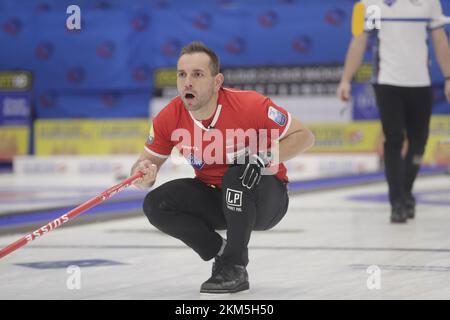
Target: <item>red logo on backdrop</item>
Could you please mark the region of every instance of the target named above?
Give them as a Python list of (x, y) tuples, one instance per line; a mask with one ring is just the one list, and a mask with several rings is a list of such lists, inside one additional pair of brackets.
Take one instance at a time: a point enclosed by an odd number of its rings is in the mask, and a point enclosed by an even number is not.
[(4, 32), (5, 32), (11, 35), (15, 35), (19, 33), (20, 32), (22, 28), (22, 24), (21, 20), (15, 17), (13, 17), (8, 19), (4, 22), (3, 27)]
[(341, 9), (337, 8), (336, 9), (330, 10), (326, 12), (325, 18), (325, 22), (329, 24), (334, 26), (338, 26), (342, 25), (345, 21), (347, 17), (346, 13)]
[(135, 81), (140, 82), (144, 82), (150, 79), (151, 75), (151, 68), (147, 65), (143, 64), (145, 65), (136, 66), (138, 67), (133, 68), (132, 73), (132, 77)]
[(292, 45), (293, 49), (298, 52), (304, 54), (304, 53), (308, 53), (311, 50), (312, 46), (312, 40), (310, 36), (306, 35), (300, 35), (293, 40)]
[(218, 0), (218, 5), (224, 7), (228, 7), (234, 5), (234, 0)]
[(39, 12), (49, 12), (51, 10), (51, 6), (47, 3), (40, 3), (36, 6), (36, 10)]
[(148, 27), (150, 19), (148, 15), (146, 14), (139, 14), (132, 19), (131, 23), (132, 27), (136, 32), (140, 32), (145, 31)]
[(66, 77), (69, 82), (73, 84), (79, 84), (84, 81), (85, 75), (85, 71), (83, 67), (79, 66), (71, 68), (67, 71)]
[(181, 44), (179, 40), (177, 39), (169, 39), (162, 47), (162, 52), (165, 56), (170, 57), (176, 56), (178, 55), (180, 50), (181, 50)]
[(39, 44), (38, 44), (35, 50), (35, 55), (38, 59), (42, 60), (46, 60), (47, 59), (53, 54), (54, 48), (53, 44), (49, 42), (43, 42)]
[(297, 1), (295, 0), (279, 0), (276, 2), (283, 4), (293, 4)]
[(237, 55), (243, 53), (245, 50), (246, 43), (244, 39), (240, 38), (235, 38), (227, 43), (226, 42), (225, 48), (229, 53)]
[(277, 24), (278, 20), (278, 16), (276, 12), (272, 10), (269, 11), (263, 14), (258, 18), (258, 22), (261, 26), (265, 28), (269, 28), (274, 26)]
[(42, 107), (51, 108), (55, 107), (57, 102), (57, 96), (56, 92), (52, 91), (46, 91), (39, 96), (39, 103)]
[(193, 27), (194, 27), (201, 30), (205, 30), (210, 29), (212, 22), (212, 18), (210, 14), (206, 13), (202, 13), (194, 18), (192, 23)]
[(120, 97), (121, 95), (117, 92), (107, 92), (101, 96), (101, 100), (103, 104), (104, 105), (108, 107), (113, 107), (119, 103)]
[(169, 2), (166, 0), (160, 0), (156, 2), (155, 6), (157, 9), (161, 9), (166, 8), (169, 6)]
[(101, 10), (106, 10), (111, 9), (112, 5), (110, 2), (105, 1), (101, 1), (99, 2), (94, 5), (94, 9)]
[(96, 49), (97, 55), (103, 58), (109, 58), (114, 55), (115, 49), (115, 44), (111, 41), (106, 41), (104, 42), (99, 44)]

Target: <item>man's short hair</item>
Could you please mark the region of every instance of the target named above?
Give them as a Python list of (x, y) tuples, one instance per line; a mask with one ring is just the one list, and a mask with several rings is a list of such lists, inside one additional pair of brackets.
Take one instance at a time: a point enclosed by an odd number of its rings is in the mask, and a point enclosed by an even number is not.
[(208, 55), (210, 59), (210, 65), (211, 73), (213, 76), (217, 75), (220, 71), (220, 61), (218, 57), (214, 51), (201, 42), (194, 41), (196, 42), (192, 42), (183, 48), (182, 49), (179, 57), (180, 57), (185, 54), (201, 53), (202, 52)]

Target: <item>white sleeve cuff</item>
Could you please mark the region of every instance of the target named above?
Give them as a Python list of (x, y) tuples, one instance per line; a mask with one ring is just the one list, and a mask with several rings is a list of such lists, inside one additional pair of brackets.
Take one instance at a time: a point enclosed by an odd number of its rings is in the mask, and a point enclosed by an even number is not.
[(153, 155), (160, 158), (166, 159), (170, 157), (170, 153), (169, 155), (163, 155), (155, 152), (150, 149), (146, 146), (144, 146), (145, 151), (146, 151), (152, 155)]

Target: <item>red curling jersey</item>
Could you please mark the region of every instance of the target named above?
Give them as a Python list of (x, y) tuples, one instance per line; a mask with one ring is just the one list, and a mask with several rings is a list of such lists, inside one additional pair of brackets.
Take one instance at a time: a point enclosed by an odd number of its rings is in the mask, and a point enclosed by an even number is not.
[[(185, 107), (182, 99), (178, 96), (171, 101), (153, 118), (152, 125), (145, 149), (148, 153), (161, 158), (168, 158), (175, 146), (194, 169), (196, 177), (207, 184), (221, 186), (223, 176), (229, 166), (230, 160), (246, 148), (254, 149), (256, 143), (258, 150), (266, 150), (272, 146), (272, 142), (282, 139), (288, 130), (291, 122), (291, 115), (284, 109), (273, 103), (270, 98), (264, 96), (254, 91), (243, 91), (226, 88), (220, 88), (218, 95), (218, 105), (214, 115), (208, 120), (196, 120), (193, 116)], [(281, 181), (288, 182), (287, 171), (283, 163), (271, 167), (272, 171)]]

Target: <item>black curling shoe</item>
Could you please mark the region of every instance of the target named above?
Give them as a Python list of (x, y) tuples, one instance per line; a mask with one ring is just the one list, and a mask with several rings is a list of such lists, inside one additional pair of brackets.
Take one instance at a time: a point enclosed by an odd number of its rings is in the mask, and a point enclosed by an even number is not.
[(213, 275), (205, 282), (201, 286), (200, 293), (205, 294), (226, 294), (235, 293), (247, 290), (249, 290), (248, 274), (246, 270), (245, 266), (236, 265), (223, 263), (219, 263), (217, 259), (213, 265)]

